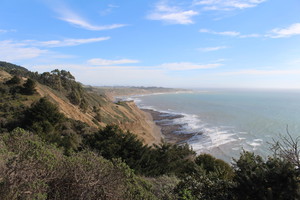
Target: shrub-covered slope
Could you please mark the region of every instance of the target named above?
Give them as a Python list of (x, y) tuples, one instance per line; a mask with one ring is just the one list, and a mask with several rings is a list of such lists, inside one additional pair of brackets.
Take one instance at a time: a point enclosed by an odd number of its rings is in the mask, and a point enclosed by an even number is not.
[(161, 139), (158, 127), (152, 122), (151, 118), (148, 114), (143, 112), (132, 102), (123, 102), (116, 104), (104, 95), (98, 94), (90, 90), (84, 89), (81, 84), (75, 81), (75, 79), (70, 72), (63, 70), (55, 70), (39, 74), (36, 72), (31, 72), (22, 67), (8, 63), (0, 62), (0, 82), (4, 83), (9, 78), (16, 76), (25, 79), (29, 78), (36, 81), (36, 95), (40, 95), (42, 97), (47, 97), (50, 101), (58, 106), (61, 112), (70, 118), (84, 122), (93, 127), (104, 127), (107, 125), (115, 124), (119, 126), (124, 130), (129, 130), (137, 135), (146, 144), (160, 143)]

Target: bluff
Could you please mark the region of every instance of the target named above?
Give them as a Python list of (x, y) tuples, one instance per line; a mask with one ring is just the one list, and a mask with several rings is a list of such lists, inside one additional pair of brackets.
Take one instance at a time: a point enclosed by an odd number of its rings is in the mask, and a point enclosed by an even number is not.
[(96, 92), (90, 87), (86, 88), (80, 83), (75, 81), (75, 77), (73, 77), (71, 73), (64, 70), (54, 70), (50, 72), (45, 72), (41, 74), (27, 70), (26, 68), (9, 63), (4, 62), (0, 62), (0, 83), (3, 83), (15, 76), (22, 77), (20, 78), (24, 81), (29, 78), (36, 81), (36, 88), (37, 93), (35, 97), (22, 102), (23, 104), (28, 106), (39, 98), (45, 97), (58, 106), (59, 109), (66, 117), (83, 122), (95, 128), (101, 128), (107, 125), (117, 125), (124, 130), (128, 130), (136, 135), (147, 145), (157, 144), (161, 142), (161, 137), (159, 129), (152, 120), (150, 115), (140, 110), (133, 101), (115, 103), (111, 99), (105, 92), (102, 93)]

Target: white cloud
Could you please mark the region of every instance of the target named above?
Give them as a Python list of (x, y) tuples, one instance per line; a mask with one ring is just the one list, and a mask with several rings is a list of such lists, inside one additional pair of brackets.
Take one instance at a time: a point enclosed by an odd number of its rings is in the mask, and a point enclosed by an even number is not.
[(108, 40), (111, 38), (109, 37), (98, 37), (96, 38), (75, 39), (72, 39), (70, 38), (62, 40), (58, 40), (42, 41), (29, 41), (30, 45), (36, 46), (51, 47), (60, 47), (71, 46), (75, 46), (83, 44), (98, 42)]
[(187, 70), (204, 69), (209, 69), (216, 68), (220, 66), (222, 66), (223, 65), (218, 63), (212, 64), (198, 64), (186, 62), (179, 62), (175, 63), (166, 63), (158, 66), (159, 68), (169, 70), (173, 70), (178, 71)]
[(157, 20), (172, 24), (193, 24), (194, 22), (192, 19), (192, 17), (198, 15), (199, 13), (193, 10), (182, 10), (181, 8), (177, 7), (173, 7), (169, 6), (164, 2), (159, 2), (156, 6), (154, 11), (150, 13), (147, 17), (148, 19), (153, 20)]
[(228, 48), (227, 46), (217, 46), (215, 47), (211, 47), (199, 48), (200, 51), (206, 52), (215, 51), (223, 49)]
[(84, 19), (80, 16), (66, 7), (66, 6), (61, 5), (54, 8), (56, 12), (60, 15), (59, 19), (67, 22), (78, 27), (89, 30), (96, 31), (107, 30), (119, 28), (126, 26), (128, 26), (125, 24), (120, 24), (102, 25), (103, 26), (95, 25), (91, 24), (91, 23)]
[(136, 60), (127, 59), (113, 60), (109, 60), (97, 58), (93, 58), (95, 59), (91, 59), (87, 61), (89, 65), (90, 64), (93, 65), (106, 66), (113, 65), (128, 64), (137, 63), (140, 61)]
[(224, 72), (219, 75), (281, 75), (296, 75), (296, 74), (300, 75), (300, 70), (263, 70), (250, 69), (246, 70), (242, 70), (230, 72)]
[(216, 68), (223, 65), (223, 64), (218, 63), (208, 64), (199, 64), (187, 62), (186, 62), (164, 63), (164, 64), (153, 66), (125, 66), (127, 67), (122, 66), (118, 66), (116, 65), (137, 63), (140, 61), (136, 60), (131, 60), (127, 59), (115, 60), (95, 59), (91, 59), (86, 62), (91, 65), (97, 65), (102, 67), (100, 68), (119, 69), (127, 69), (125, 68), (132, 69), (150, 69), (154, 70), (173, 71), (196, 70), (197, 69), (209, 69)]
[(279, 38), (290, 37), (296, 35), (300, 35), (300, 23), (296, 23), (289, 26), (290, 27), (279, 29), (281, 28), (277, 28), (270, 31), (272, 33), (266, 36), (268, 36), (272, 38)]
[(28, 47), (21, 43), (16, 43), (12, 41), (8, 40), (4, 41), (0, 41), (0, 60), (7, 61), (11, 62), (20, 60), (29, 59), (35, 58), (49, 52), (47, 50), (43, 50), (35, 47)]
[(243, 38), (255, 38), (262, 37), (262, 35), (258, 34), (250, 34), (246, 35), (241, 35), (238, 37)]
[(8, 40), (0, 41), (0, 60), (10, 61), (10, 62), (35, 58), (39, 57), (44, 56), (44, 60), (48, 55), (49, 59), (64, 58), (69, 58), (74, 57), (70, 55), (66, 55), (47, 50), (47, 48), (58, 47), (73, 46), (90, 43), (99, 42), (110, 39), (110, 37), (100, 37), (96, 38), (74, 39), (69, 38), (62, 40), (39, 41), (33, 40), (28, 40), (18, 41)]
[(206, 10), (217, 10), (228, 11), (236, 9), (244, 9), (248, 8), (255, 7), (260, 4), (266, 1), (267, 0), (202, 0), (198, 1), (194, 1), (196, 2), (193, 4), (203, 6), (203, 9)]
[(241, 34), (238, 32), (234, 31), (230, 31), (218, 32), (206, 29), (200, 29), (199, 32), (204, 33), (208, 33), (217, 35), (232, 36), (238, 36)]
[(199, 32), (204, 33), (212, 34), (217, 35), (227, 36), (243, 38), (253, 38), (262, 37), (262, 35), (258, 34), (248, 34), (244, 35), (239, 32), (235, 31), (222, 31), (220, 32), (207, 29), (200, 29)]
[(300, 23), (296, 23), (284, 28), (277, 28), (273, 29), (267, 34), (246, 34), (244, 35), (239, 32), (235, 31), (226, 31), (220, 32), (212, 30), (206, 29), (200, 29), (199, 32), (204, 33), (212, 34), (217, 35), (229, 36), (243, 38), (256, 38), (260, 37), (279, 38), (284, 38), (300, 35)]

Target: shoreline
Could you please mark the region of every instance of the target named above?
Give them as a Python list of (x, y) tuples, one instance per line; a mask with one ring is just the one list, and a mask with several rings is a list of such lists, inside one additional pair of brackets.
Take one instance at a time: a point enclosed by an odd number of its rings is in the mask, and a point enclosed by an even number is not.
[(152, 142), (147, 143), (152, 146), (154, 144), (158, 145), (159, 144), (160, 144), (163, 139), (164, 138), (162, 134), (161, 127), (156, 124), (151, 113), (143, 111), (142, 109), (138, 108), (144, 115), (145, 117), (146, 123), (149, 125), (152, 138)]
[(184, 133), (184, 126), (187, 124), (179, 124), (173, 123), (174, 118), (175, 119), (182, 118), (185, 116), (183, 115), (177, 114), (173, 114), (161, 112), (150, 109), (144, 109), (140, 108), (140, 110), (145, 111), (143, 112), (148, 113), (152, 116), (153, 122), (154, 122), (156, 126), (160, 127), (160, 130), (163, 140), (168, 143), (177, 144), (181, 144), (185, 143), (191, 138), (194, 136), (203, 133), (196, 133), (198, 132), (192, 133)]
[(194, 93), (194, 91), (189, 90), (183, 91), (185, 90), (177, 90), (179, 91), (165, 92), (145, 93), (139, 94), (135, 93), (135, 94), (121, 96), (113, 95), (114, 103), (123, 101), (128, 102), (133, 102), (141, 112), (143, 112), (147, 123), (151, 130), (151, 135), (154, 140), (148, 144), (152, 145), (155, 144), (159, 144), (163, 142), (174, 144), (186, 144), (188, 141), (190, 139), (196, 135), (202, 134), (202, 132), (195, 132), (189, 133), (185, 132), (185, 126), (189, 125), (186, 123), (174, 123), (174, 119), (184, 118), (185, 116), (181, 114), (175, 114), (162, 111), (158, 111), (150, 108), (139, 107), (133, 98), (135, 97), (152, 95), (167, 94), (190, 93)]

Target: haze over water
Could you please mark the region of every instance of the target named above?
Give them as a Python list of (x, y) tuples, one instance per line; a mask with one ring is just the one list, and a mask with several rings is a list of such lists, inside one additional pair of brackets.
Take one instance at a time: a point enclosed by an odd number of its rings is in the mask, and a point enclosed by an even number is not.
[(272, 138), (278, 139), (279, 134), (286, 134), (287, 125), (291, 135), (295, 136), (299, 136), (300, 130), (300, 90), (205, 90), (207, 91), (200, 90), (193, 93), (163, 94), (134, 97), (137, 104), (141, 107), (172, 113), (182, 114), (186, 117), (175, 119), (172, 123), (178, 123), (185, 124), (182, 133), (191, 132), (203, 132), (203, 134), (195, 136), (188, 141), (188, 142), (197, 153), (201, 153), (205, 152), (230, 162), (233, 157), (238, 157), (242, 149), (252, 151), (265, 157), (270, 153), (269, 149)]

